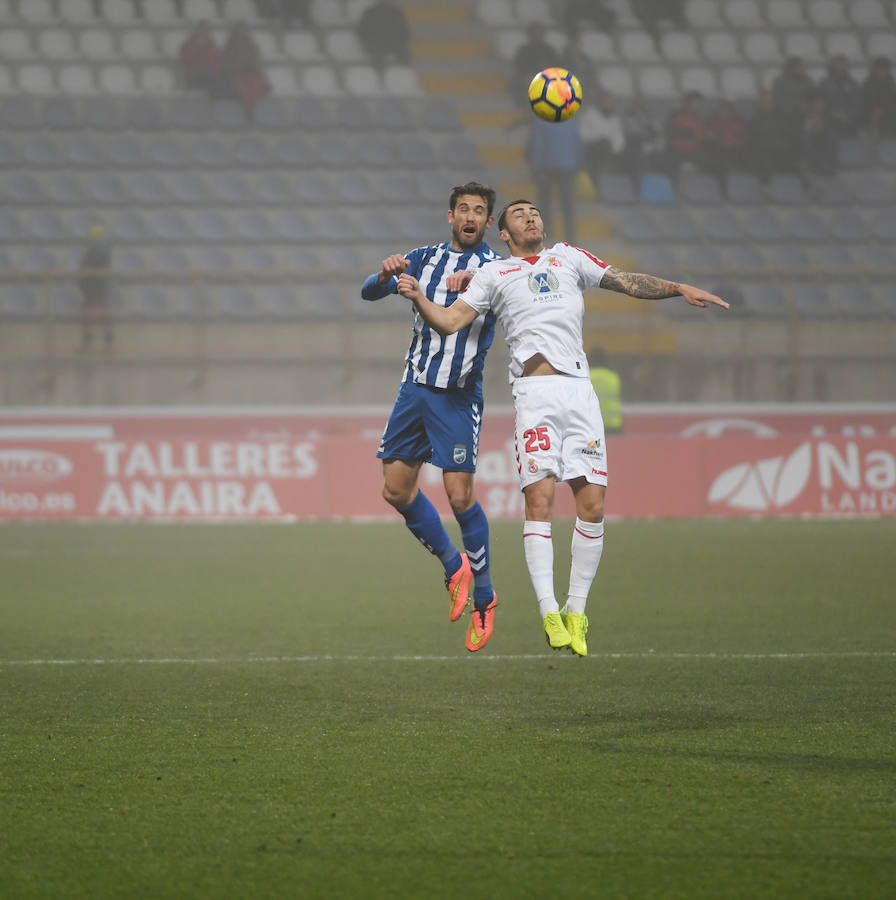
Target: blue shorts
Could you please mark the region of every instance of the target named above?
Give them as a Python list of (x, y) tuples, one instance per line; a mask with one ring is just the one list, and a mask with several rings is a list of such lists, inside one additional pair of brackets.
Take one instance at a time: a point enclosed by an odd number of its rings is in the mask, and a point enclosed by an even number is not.
[(478, 453), (483, 405), (480, 392), (466, 389), (438, 389), (411, 382), (402, 382), (376, 456), (382, 459), (397, 459), (409, 462), (427, 461), (446, 471), (475, 472)]

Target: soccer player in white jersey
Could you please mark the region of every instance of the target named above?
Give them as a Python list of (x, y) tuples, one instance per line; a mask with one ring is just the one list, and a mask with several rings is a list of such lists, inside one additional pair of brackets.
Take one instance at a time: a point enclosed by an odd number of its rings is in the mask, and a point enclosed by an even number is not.
[[(473, 612), (465, 641), (468, 651), (483, 649), (493, 632), (496, 597), (490, 578), (489, 526), (485, 513), (475, 497), (473, 479), (476, 465), (483, 406), (482, 372), (486, 353), (494, 338), (496, 315), (488, 311), (473, 317), (451, 336), (440, 336), (415, 314), (412, 337), (398, 394), (377, 454), (383, 461), (384, 497), (403, 517), (409, 529), (425, 547), (442, 561), (449, 598), (450, 619), (455, 622), (466, 608), (473, 583)], [(485, 231), (493, 222), (495, 190), (472, 181), (453, 189), (449, 201), (450, 242), (421, 247), (383, 260), (381, 270), (367, 278), (361, 292), (365, 300), (377, 300), (397, 292), (397, 280), (402, 273), (410, 275), (434, 305), (448, 308), (458, 296), (446, 287), (446, 280), (459, 270), (470, 271), (501, 257), (484, 242)], [(447, 533), (433, 504), (418, 487), (419, 471), (426, 460), (443, 470), (444, 489), (460, 530), (465, 553), (459, 552)]]
[[(509, 203), (499, 216), (500, 237), (509, 246), (510, 258), (488, 263), (474, 274), (457, 274), (448, 283), (455, 291), (469, 285), (455, 303), (445, 308), (430, 302), (411, 272), (400, 275), (398, 291), (413, 302), (419, 315), (438, 333), (448, 336), (485, 313), (494, 312), (501, 323), (510, 353), (510, 375), (515, 414), (515, 433), (520, 482), (525, 500), (524, 551), (549, 646), (555, 649), (568, 648), (580, 656), (587, 655), (586, 599), (602, 556), (607, 463), (603, 424), (598, 399), (593, 389), (583, 343), (584, 289), (598, 286), (635, 297), (655, 299), (683, 296), (689, 304), (703, 308), (710, 304), (728, 309), (728, 302), (699, 288), (649, 275), (623, 272), (581, 249), (562, 242), (546, 249), (544, 228), (539, 209), (527, 199)], [(567, 601), (562, 612), (555, 596), (551, 526), (556, 481), (568, 482), (574, 496), (577, 516), (572, 539), (572, 560)]]

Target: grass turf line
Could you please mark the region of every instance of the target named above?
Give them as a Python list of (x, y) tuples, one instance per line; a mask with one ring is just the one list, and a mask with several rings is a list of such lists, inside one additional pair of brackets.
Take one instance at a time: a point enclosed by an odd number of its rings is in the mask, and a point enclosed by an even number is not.
[[(276, 527), (4, 526), (0, 560), (4, 575), (0, 659), (226, 657), (230, 662), (152, 666), (6, 666), (0, 669), (3, 804), (7, 813), (0, 879), (10, 896), (317, 896), (886, 897), (896, 891), (896, 797), (892, 743), (896, 714), (896, 659), (896, 631), (892, 605), (894, 522), (609, 523), (605, 557), (589, 604), (590, 658), (546, 657), (516, 525), (493, 524), (494, 581), (501, 597), (495, 637), (480, 657), (463, 651), (463, 622), (450, 624), (437, 564), (397, 525), (305, 525)], [(555, 527), (558, 585), (565, 581), (570, 527)], [(329, 654), (332, 660), (254, 664), (240, 658)], [(482, 666), (487, 653), (524, 657)], [(406, 654), (434, 657), (417, 661), (382, 659)]]

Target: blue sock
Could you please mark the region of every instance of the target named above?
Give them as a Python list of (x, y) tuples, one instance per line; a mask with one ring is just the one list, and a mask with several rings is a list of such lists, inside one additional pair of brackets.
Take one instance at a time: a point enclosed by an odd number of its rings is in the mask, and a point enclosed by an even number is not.
[(438, 512), (423, 492), (418, 490), (416, 497), (408, 506), (398, 510), (405, 520), (407, 526), (424, 547), (440, 559), (448, 576), (453, 575), (461, 565), (460, 554), (453, 544), (443, 525)]
[(487, 518), (480, 504), (476, 502), (472, 507), (463, 513), (455, 515), (461, 530), (464, 547), (474, 574), (474, 605), (484, 610), (491, 602), (494, 593), (490, 577), (489, 529)]

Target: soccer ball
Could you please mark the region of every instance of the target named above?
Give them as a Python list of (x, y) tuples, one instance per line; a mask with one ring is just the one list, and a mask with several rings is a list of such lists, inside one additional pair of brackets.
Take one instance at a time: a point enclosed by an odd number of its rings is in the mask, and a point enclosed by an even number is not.
[(539, 117), (550, 122), (564, 121), (572, 117), (579, 110), (582, 100), (581, 84), (576, 76), (564, 68), (552, 67), (539, 72), (532, 80), (528, 89), (528, 98), (533, 111)]

